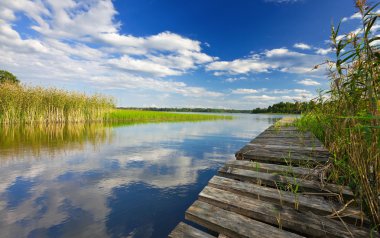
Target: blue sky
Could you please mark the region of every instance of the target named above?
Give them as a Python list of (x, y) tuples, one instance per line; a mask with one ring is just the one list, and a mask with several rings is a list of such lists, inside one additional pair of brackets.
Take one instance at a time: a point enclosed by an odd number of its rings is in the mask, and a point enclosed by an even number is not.
[(14, 72), (25, 84), (51, 86), (89, 93), (101, 93), (114, 96), (119, 106), (200, 107), (248, 109), (267, 106), (281, 101), (308, 100), (316, 96), (318, 89), (328, 88), (328, 81), (324, 67), (312, 71), (313, 66), (333, 57), (329, 41), (331, 24), (344, 19), (342, 32), (347, 33), (358, 28), (360, 24), (353, 1), (347, 0), (197, 0), (188, 1), (168, 0), (85, 0), (81, 1), (67, 0), (1, 0), (0, 5), (0, 68)]

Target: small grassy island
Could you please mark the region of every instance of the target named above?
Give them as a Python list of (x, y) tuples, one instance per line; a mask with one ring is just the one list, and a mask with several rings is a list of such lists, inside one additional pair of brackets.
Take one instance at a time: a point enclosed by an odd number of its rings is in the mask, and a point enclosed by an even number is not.
[(221, 119), (228, 119), (226, 120), (232, 119), (232, 116), (228, 116), (205, 114), (189, 114), (164, 112), (152, 111), (134, 110), (116, 109), (111, 111), (111, 112), (107, 114), (107, 121), (118, 122), (158, 122), (171, 121), (175, 122), (188, 121), (216, 120)]

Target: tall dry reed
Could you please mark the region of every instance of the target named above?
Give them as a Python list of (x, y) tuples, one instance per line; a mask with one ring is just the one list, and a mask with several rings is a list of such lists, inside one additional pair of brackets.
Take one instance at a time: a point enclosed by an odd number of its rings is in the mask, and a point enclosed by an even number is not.
[(379, 111), (380, 103), (379, 99), (380, 89), (380, 38), (374, 26), (379, 26), (379, 16), (376, 12), (380, 3), (370, 7), (365, 0), (357, 0), (356, 5), (362, 17), (362, 26), (359, 32), (340, 35), (340, 25), (336, 28), (332, 27), (332, 44), (336, 54), (336, 60), (326, 62), (330, 69), (330, 90), (320, 97), (317, 102), (317, 108), (305, 115), (298, 121), (298, 125), (314, 132), (325, 144), (333, 154), (332, 167), (329, 179), (334, 182), (350, 185), (355, 192), (359, 204), (368, 215), (372, 222), (374, 229), (378, 229), (380, 224), (380, 116)]
[(70, 92), (53, 88), (46, 88), (21, 85), (6, 83), (0, 83), (0, 124), (30, 123), (55, 123), (78, 122), (103, 121), (104, 118), (115, 106), (112, 98), (99, 95), (88, 96), (81, 93)]

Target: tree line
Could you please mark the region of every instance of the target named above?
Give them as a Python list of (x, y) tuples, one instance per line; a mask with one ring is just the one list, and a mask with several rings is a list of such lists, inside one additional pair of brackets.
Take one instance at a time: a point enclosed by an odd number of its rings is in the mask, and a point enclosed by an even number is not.
[(258, 113), (281, 113), (294, 114), (298, 114), (311, 110), (315, 108), (316, 104), (314, 101), (306, 102), (301, 102), (295, 101), (297, 102), (283, 102), (277, 103), (267, 107), (268, 108), (257, 108), (252, 110), (251, 113), (257, 114)]
[(169, 108), (145, 107), (144, 108), (138, 107), (120, 107), (120, 109), (138, 110), (149, 111), (157, 111), (176, 112), (201, 112), (220, 113), (251, 113), (251, 110), (247, 110), (229, 109), (207, 108)]

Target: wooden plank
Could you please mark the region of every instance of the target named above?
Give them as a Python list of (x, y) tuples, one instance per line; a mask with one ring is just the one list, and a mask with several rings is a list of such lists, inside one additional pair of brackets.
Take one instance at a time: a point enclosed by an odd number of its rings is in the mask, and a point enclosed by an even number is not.
[(273, 126), (269, 126), (265, 131), (282, 132), (298, 132), (305, 133), (308, 131), (300, 130), (299, 128), (295, 127), (284, 127), (282, 126), (278, 127), (271, 125)]
[(315, 138), (311, 139), (304, 139), (296, 137), (288, 138), (281, 138), (283, 139), (275, 138), (261, 137), (257, 137), (250, 142), (251, 143), (259, 144), (272, 145), (284, 145), (282, 146), (290, 145), (294, 145), (312, 147), (323, 147), (323, 145), (319, 140)]
[(312, 139), (316, 139), (315, 135), (314, 135), (310, 132), (292, 131), (265, 131), (260, 134), (256, 137), (267, 138), (295, 138)]
[[(294, 194), (290, 192), (277, 190), (278, 189), (261, 186), (256, 184), (246, 183), (224, 177), (214, 176), (209, 182), (209, 186), (236, 193), (236, 194), (274, 203), (290, 207), (297, 207), (301, 211), (309, 211), (314, 213), (314, 214), (326, 216), (342, 209), (343, 205), (329, 201), (319, 196), (311, 196), (300, 194)], [(358, 209), (348, 207), (342, 211), (340, 215), (344, 221), (353, 224), (358, 224), (363, 218), (364, 214)], [(368, 223), (368, 220), (364, 220), (365, 223)]]
[(330, 155), (328, 151), (324, 150), (320, 150), (318, 151), (311, 148), (304, 148), (292, 146), (274, 146), (266, 145), (248, 144), (236, 153), (238, 159), (252, 159), (274, 161), (285, 163), (288, 161), (296, 161), (296, 163), (303, 163), (308, 162), (312, 164), (319, 163), (323, 163), (329, 160)]
[(351, 234), (355, 237), (369, 237), (369, 230), (362, 229), (352, 226), (346, 228), (342, 222), (333, 220), (325, 217), (316, 215), (310, 212), (297, 211), (296, 209), (282, 206), (268, 202), (261, 201), (247, 197), (241, 196), (238, 194), (223, 190), (206, 186), (199, 196), (199, 200), (232, 212), (269, 224), (282, 227), (282, 228), (304, 236), (323, 237), (334, 237), (338, 238), (343, 237), (349, 237)]
[(168, 237), (171, 238), (214, 238), (216, 237), (209, 234), (199, 230), (193, 227), (182, 222), (181, 221), (169, 235)]
[(251, 143), (246, 145), (241, 149), (240, 148), (240, 153), (249, 154), (266, 154), (270, 155), (271, 154), (275, 154), (281, 157), (285, 157), (292, 158), (293, 156), (298, 157), (302, 156), (313, 157), (317, 160), (320, 158), (329, 158), (329, 152), (323, 148), (319, 150), (317, 149), (314, 150), (312, 147), (308, 148), (307, 147), (291, 146), (264, 145), (259, 145)]
[(296, 234), (287, 231), (281, 230), (277, 228), (272, 226), (246, 217), (217, 207), (201, 201), (196, 201), (187, 211), (185, 217), (189, 220), (205, 227), (209, 229), (228, 236), (231, 237), (242, 237), (246, 238), (251, 237), (273, 238), (288, 237), (303, 237)]
[(255, 141), (252, 142), (247, 144), (246, 146), (250, 148), (257, 148), (255, 147), (264, 148), (270, 150), (279, 150), (299, 152), (303, 152), (307, 154), (310, 154), (310, 152), (326, 154), (329, 155), (329, 151), (327, 150), (322, 146), (304, 146), (300, 144), (286, 145), (267, 144), (263, 143), (258, 143)]
[(231, 238), (223, 234), (219, 234), (218, 238)]
[(267, 186), (274, 187), (278, 187), (280, 183), (286, 186), (291, 185), (298, 188), (300, 192), (326, 193), (330, 193), (338, 195), (342, 195), (343, 197), (348, 199), (352, 199), (354, 195), (351, 190), (347, 187), (333, 184), (325, 184), (322, 186), (320, 182), (291, 177), (275, 174), (271, 174), (242, 169), (236, 168), (223, 168), (218, 169), (218, 174), (225, 177), (236, 179), (253, 183), (259, 183)]
[(320, 170), (316, 169), (289, 166), (273, 164), (254, 162), (255, 161), (236, 160), (232, 160), (234, 161), (227, 161), (224, 166), (228, 168), (228, 167), (237, 168), (255, 171), (261, 172), (272, 173), (276, 173), (284, 175), (299, 177), (306, 179), (313, 179), (315, 180), (319, 178), (319, 176)]
[(241, 160), (251, 160), (270, 163), (291, 164), (295, 166), (312, 165), (328, 162), (329, 156), (325, 155), (320, 155), (316, 154), (311, 156), (300, 153), (294, 152), (282, 151), (278, 151), (256, 148), (254, 150), (250, 150), (246, 147), (239, 151), (235, 155), (236, 159)]
[(270, 130), (279, 131), (300, 131), (299, 128), (292, 126), (280, 126), (273, 125), (269, 126), (266, 130), (268, 131)]
[(325, 162), (329, 159), (330, 155), (329, 151), (328, 151), (322, 147), (310, 147), (292, 146), (288, 145), (284, 146), (280, 145), (267, 145), (261, 144), (249, 143), (241, 149), (238, 153), (245, 157), (254, 156), (259, 157), (259, 155), (265, 158), (269, 157), (272, 158), (276, 156), (280, 159), (284, 160), (285, 158), (289, 160), (293, 160), (297, 159), (297, 161), (302, 160), (306, 158), (310, 161), (314, 161), (313, 160), (321, 162)]
[(283, 132), (285, 133), (280, 133), (262, 132), (264, 133), (260, 134), (252, 140), (253, 140), (256, 138), (268, 138), (266, 139), (274, 138), (278, 139), (295, 138), (307, 140), (312, 140), (316, 139), (315, 137), (307, 133), (289, 133)]

